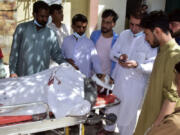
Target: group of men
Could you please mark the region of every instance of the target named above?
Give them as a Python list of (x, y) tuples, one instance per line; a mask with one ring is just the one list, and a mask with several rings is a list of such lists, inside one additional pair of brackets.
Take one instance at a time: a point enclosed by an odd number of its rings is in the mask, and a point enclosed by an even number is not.
[[(129, 23), (130, 29), (122, 31), (119, 36), (113, 30), (114, 27), (118, 18), (117, 13), (110, 9), (106, 9), (102, 15), (101, 29), (93, 32), (89, 39), (85, 34), (88, 22), (87, 18), (81, 14), (76, 14), (72, 19), (72, 24), (73, 34), (69, 35), (67, 29), (63, 23), (61, 23), (63, 19), (63, 13), (62, 6), (55, 4), (50, 6), (42, 1), (36, 1), (33, 6), (33, 12), (34, 20), (28, 22), (22, 23), (18, 25), (14, 34), (10, 57), (10, 77), (16, 77), (30, 75), (49, 68), (50, 62), (51, 59), (60, 64), (64, 62), (68, 62), (88, 77), (91, 77), (93, 73), (101, 73), (111, 75), (115, 83), (113, 93), (121, 100), (121, 104), (107, 110), (107, 112), (114, 112), (117, 116), (117, 126), (121, 135), (144, 135), (145, 131), (149, 135), (155, 135), (159, 131), (159, 127), (163, 125), (163, 122), (166, 115), (172, 114), (177, 105), (179, 98), (177, 92), (179, 82), (180, 64), (177, 64), (180, 60), (180, 48), (172, 37), (170, 31), (169, 27), (175, 36), (180, 29), (176, 30), (175, 25), (179, 18), (172, 14), (169, 20), (167, 15), (161, 11), (154, 11), (147, 14), (138, 10), (130, 14)], [(97, 132), (97, 135), (109, 135), (114, 133), (115, 125), (107, 126)], [(142, 110), (136, 128), (137, 116), (137, 112), (142, 106)], [(47, 25), (49, 14), (52, 16), (52, 22)], [(177, 128), (173, 135), (178, 135), (180, 132)], [(176, 64), (176, 72), (175, 74), (174, 70)], [(179, 41), (178, 36), (175, 40)]]

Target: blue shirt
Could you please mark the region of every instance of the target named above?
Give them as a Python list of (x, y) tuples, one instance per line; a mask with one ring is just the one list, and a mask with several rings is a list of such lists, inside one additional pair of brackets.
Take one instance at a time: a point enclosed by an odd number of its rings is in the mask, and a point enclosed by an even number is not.
[[(99, 39), (101, 35), (101, 30), (97, 30), (95, 31), (91, 34), (90, 38), (93, 42), (95, 46), (96, 44)], [(118, 34), (114, 32), (113, 33), (113, 37), (111, 47), (112, 48), (118, 37)], [(115, 66), (116, 62), (112, 61), (111, 72), (111, 74)]]
[(64, 62), (64, 59), (61, 53), (61, 49), (60, 49), (56, 35), (54, 31), (49, 29), (48, 27), (42, 28), (39, 30), (36, 29), (36, 26), (33, 21), (29, 21), (29, 22), (22, 23), (18, 25), (13, 36), (12, 48), (11, 49), (9, 66), (10, 68), (10, 74), (16, 73), (18, 76), (22, 76), (29, 75), (36, 73), (49, 68), (50, 59), (52, 58), (55, 61), (60, 64), (60, 63)]
[(74, 60), (76, 66), (78, 66), (79, 70), (83, 73), (88, 77), (90, 77), (93, 69), (95, 73), (102, 73), (99, 57), (98, 57), (96, 49), (92, 41), (85, 36), (86, 37), (78, 38), (78, 39), (73, 36), (75, 35), (71, 35), (66, 37), (65, 37), (63, 42), (62, 45), (62, 52), (65, 58), (71, 59)]

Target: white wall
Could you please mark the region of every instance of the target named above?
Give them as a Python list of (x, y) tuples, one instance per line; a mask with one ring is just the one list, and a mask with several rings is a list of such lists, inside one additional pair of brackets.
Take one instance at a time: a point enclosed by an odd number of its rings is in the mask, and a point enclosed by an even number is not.
[(127, 0), (99, 0), (98, 13), (98, 22), (97, 26), (98, 24), (98, 29), (100, 29), (101, 23), (101, 15), (104, 9), (108, 9), (109, 8), (114, 10), (119, 16), (119, 18), (116, 23), (116, 26), (114, 27), (114, 31), (118, 33), (118, 34), (123, 30), (124, 30), (125, 21), (126, 7)]
[(63, 12), (64, 14), (63, 23), (66, 24), (67, 28), (69, 33), (71, 33), (71, 3), (70, 2), (66, 2), (62, 4), (63, 6)]

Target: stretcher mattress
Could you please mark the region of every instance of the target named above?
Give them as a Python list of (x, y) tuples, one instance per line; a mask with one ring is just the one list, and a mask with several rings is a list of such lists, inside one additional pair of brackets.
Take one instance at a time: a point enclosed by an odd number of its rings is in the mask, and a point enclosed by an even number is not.
[[(31, 115), (23, 115), (19, 116), (0, 116), (0, 126), (3, 125), (18, 123), (24, 122), (31, 121), (33, 120), (33, 116)], [(105, 96), (107, 95), (102, 95), (98, 96), (96, 100), (95, 107), (97, 107), (103, 105), (107, 105), (115, 102), (116, 96), (112, 95), (114, 94), (108, 94), (110, 95)]]

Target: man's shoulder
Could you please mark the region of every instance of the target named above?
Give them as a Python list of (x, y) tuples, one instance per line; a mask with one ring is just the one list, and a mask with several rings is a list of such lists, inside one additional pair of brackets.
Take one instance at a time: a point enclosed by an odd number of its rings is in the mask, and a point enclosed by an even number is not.
[(68, 40), (72, 38), (73, 37), (72, 33), (71, 35), (65, 37), (64, 40)]
[(180, 61), (180, 46), (176, 43), (174, 43), (174, 46), (169, 48), (167, 52), (166, 51), (166, 55), (170, 62), (171, 60), (173, 62), (174, 61), (178, 61), (176, 62)]
[(168, 52), (172, 55), (179, 55), (180, 57), (180, 47), (176, 42), (175, 44), (170, 50), (169, 48), (170, 51)]
[(84, 38), (83, 36), (83, 41), (87, 43), (92, 43), (93, 45), (93, 41), (89, 38), (86, 36)]
[(167, 65), (172, 66), (173, 64), (173, 66), (180, 61), (180, 48), (177, 44), (177, 46), (172, 48), (173, 49), (169, 49), (171, 50), (169, 51), (165, 54), (166, 56), (166, 61)]
[(47, 24), (47, 27), (52, 30), (55, 31), (57, 29), (58, 29), (54, 23), (51, 22)]
[(101, 34), (101, 30), (94, 30), (91, 35), (94, 34)]
[(29, 22), (24, 22), (17, 25), (16, 30), (14, 33), (14, 34), (18, 33), (18, 34), (26, 32), (27, 29), (30, 28), (30, 30), (33, 24), (33, 22), (31, 21), (27, 21)]
[(63, 44), (70, 43), (68, 42), (72, 41), (73, 37), (72, 33), (71, 35), (64, 37), (63, 42)]
[(32, 25), (33, 21), (27, 21), (29, 22), (25, 22), (18, 24), (17, 28), (18, 27), (22, 27), (26, 28), (31, 25)]
[(113, 36), (116, 38), (120, 35), (118, 34), (117, 34), (114, 30), (113, 32)]
[(118, 37), (118, 40), (124, 40), (125, 39), (132, 40), (132, 36), (133, 36), (131, 31), (128, 29), (127, 30), (123, 30), (122, 33), (121, 31)]
[(126, 29), (128, 30), (122, 30), (124, 31), (120, 32), (119, 36), (121, 37), (130, 36), (132, 35), (132, 33), (130, 29)]
[(130, 34), (131, 32), (131, 30), (130, 29), (126, 29), (121, 32), (119, 33), (122, 34)]
[(86, 39), (88, 43), (89, 42), (93, 43), (91, 39), (87, 37), (84, 37), (85, 41)]
[(54, 29), (53, 29), (48, 26), (46, 26), (45, 29), (50, 32), (55, 33)]
[(91, 33), (91, 38), (90, 36), (91, 40), (93, 38), (99, 37), (101, 34), (101, 30), (96, 30)]
[(84, 42), (86, 46), (92, 48), (90, 47), (94, 47), (94, 44), (92, 40), (85, 36), (84, 38), (83, 36), (83, 44)]

